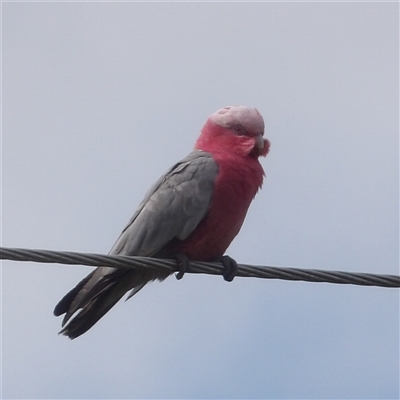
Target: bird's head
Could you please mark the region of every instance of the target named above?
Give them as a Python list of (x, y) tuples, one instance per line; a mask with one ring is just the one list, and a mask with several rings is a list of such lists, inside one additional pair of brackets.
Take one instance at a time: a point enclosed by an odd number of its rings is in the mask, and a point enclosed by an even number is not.
[(213, 113), (207, 120), (195, 145), (196, 149), (203, 150), (212, 153), (223, 153), (228, 152), (237, 154), (243, 156), (250, 156), (256, 158), (260, 156), (264, 156), (268, 153), (270, 144), (268, 140), (263, 138), (264, 132), (264, 122), (263, 118), (257, 109), (251, 108), (244, 106), (227, 106)]

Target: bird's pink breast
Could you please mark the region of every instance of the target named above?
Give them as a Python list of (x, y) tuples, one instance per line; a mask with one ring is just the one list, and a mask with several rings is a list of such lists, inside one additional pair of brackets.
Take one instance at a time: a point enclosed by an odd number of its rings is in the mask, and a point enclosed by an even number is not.
[(219, 172), (216, 178), (214, 191), (209, 212), (187, 239), (171, 243), (174, 252), (180, 252), (186, 254), (191, 260), (206, 261), (219, 260), (241, 228), (249, 206), (256, 193), (261, 186), (264, 172), (257, 159), (250, 157), (241, 157), (236, 155), (224, 156), (213, 155), (219, 166)]

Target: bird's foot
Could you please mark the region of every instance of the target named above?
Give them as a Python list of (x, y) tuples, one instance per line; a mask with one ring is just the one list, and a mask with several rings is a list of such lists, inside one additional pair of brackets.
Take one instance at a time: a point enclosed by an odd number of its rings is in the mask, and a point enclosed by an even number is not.
[(182, 279), (185, 273), (190, 271), (190, 261), (186, 255), (182, 253), (179, 253), (175, 255), (175, 259), (177, 260), (178, 268), (178, 273), (175, 274), (176, 279), (180, 280), (181, 279)]
[(224, 267), (223, 272), (222, 274), (225, 281), (229, 282), (233, 281), (233, 280), (237, 273), (238, 269), (238, 265), (236, 261), (232, 258), (226, 255), (222, 257), (220, 261), (221, 261)]

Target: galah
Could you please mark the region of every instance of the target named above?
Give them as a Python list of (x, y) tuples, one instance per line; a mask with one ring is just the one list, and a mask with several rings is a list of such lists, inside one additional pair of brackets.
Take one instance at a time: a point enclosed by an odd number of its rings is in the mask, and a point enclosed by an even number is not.
[[(249, 206), (263, 182), (264, 172), (258, 160), (259, 156), (266, 156), (270, 146), (269, 141), (263, 138), (264, 130), (264, 121), (258, 110), (244, 106), (228, 106), (214, 112), (206, 121), (191, 153), (176, 164), (152, 186), (112, 248), (109, 255), (140, 256), (177, 259), (180, 266), (179, 279), (190, 264), (190, 260), (203, 261), (222, 261), (225, 266), (224, 278), (229, 281), (233, 279), (237, 264), (224, 253), (241, 228)], [(171, 273), (163, 270), (135, 270), (98, 267), (73, 288), (57, 305), (53, 311), (56, 316), (64, 314), (61, 333), (73, 339), (83, 334), (101, 318), (130, 290), (129, 298), (143, 288), (149, 281), (166, 279)]]

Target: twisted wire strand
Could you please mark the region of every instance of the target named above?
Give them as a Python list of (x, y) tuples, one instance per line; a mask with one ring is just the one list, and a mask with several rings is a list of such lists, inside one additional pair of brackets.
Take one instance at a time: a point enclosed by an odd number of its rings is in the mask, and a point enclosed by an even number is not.
[[(176, 260), (133, 256), (123, 256), (57, 251), (10, 248), (0, 247), (0, 260), (29, 261), (44, 263), (54, 263), (74, 265), (99, 266), (107, 266), (117, 268), (126, 268), (137, 269), (146, 268), (163, 269), (172, 272), (179, 271)], [(236, 276), (269, 279), (279, 279), (284, 280), (346, 284), (400, 288), (400, 276), (392, 275), (361, 273), (307, 269), (238, 264), (238, 271)], [(217, 275), (222, 275), (223, 267), (221, 263), (215, 262), (203, 262), (191, 261), (189, 273), (197, 273)]]

